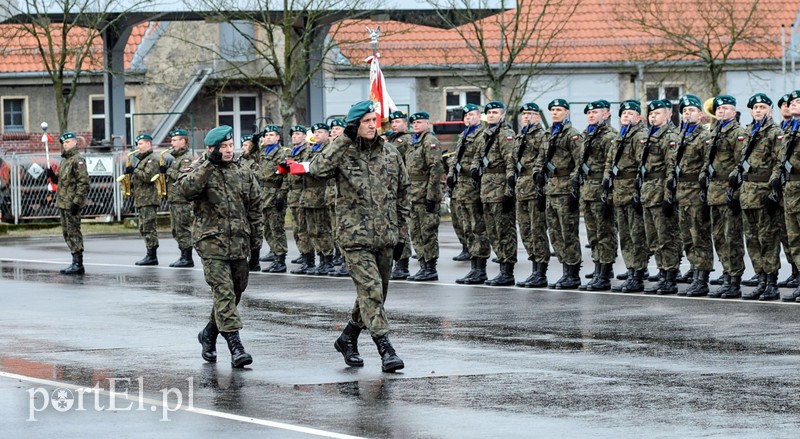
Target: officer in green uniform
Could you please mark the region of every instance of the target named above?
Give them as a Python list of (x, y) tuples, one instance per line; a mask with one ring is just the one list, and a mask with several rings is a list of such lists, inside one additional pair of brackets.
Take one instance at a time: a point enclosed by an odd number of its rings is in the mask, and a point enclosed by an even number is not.
[[(336, 199), (338, 195), (338, 190), (335, 179), (330, 179), (328, 183), (326, 199), (328, 204), (331, 217), (332, 230), (336, 230)], [(330, 276), (339, 277), (348, 277), (350, 276), (347, 264), (340, 250), (341, 247), (337, 241), (334, 233), (334, 241), (335, 251), (333, 264), (339, 267), (338, 269), (329, 273)], [(333, 119), (330, 124), (331, 128), (330, 138), (332, 142), (342, 135), (346, 124), (343, 119)]]
[[(298, 268), (290, 271), (293, 274), (305, 274), (310, 270), (316, 268), (315, 254), (308, 235), (307, 222), (304, 209), (302, 207), (301, 199), (304, 188), (302, 175), (288, 174), (286, 177), (288, 181), (288, 187), (287, 204), (294, 223), (294, 236), (297, 247), (301, 254), (300, 260), (292, 260), (302, 265)], [(307, 161), (309, 150), (305, 137), (306, 128), (301, 125), (295, 125), (290, 128), (292, 146), (291, 150), (287, 156), (287, 160), (302, 162)]]
[(194, 245), (202, 261), (205, 280), (211, 288), (214, 302), (209, 321), (206, 326), (197, 336), (202, 348), (201, 356), (208, 362), (216, 362), (216, 340), (218, 333), (224, 337), (230, 350), (232, 367), (241, 368), (252, 363), (252, 356), (244, 351), (239, 334), (243, 324), (237, 307), (249, 281), (248, 257), (253, 247), (260, 247), (262, 220), (260, 188), (254, 174), (244, 165), (234, 160), (234, 152), (231, 126), (224, 125), (210, 130), (203, 141), (208, 149), (207, 160), (193, 168), (187, 166), (185, 175), (181, 176), (177, 184), (178, 189), (186, 199), (194, 204), (195, 218), (193, 228)]
[(89, 177), (85, 161), (77, 149), (77, 135), (73, 132), (64, 132), (59, 139), (62, 145), (62, 157), (57, 174), (48, 166), (46, 173), (57, 186), (56, 195), (56, 206), (59, 210), (60, 220), (64, 239), (69, 248), (72, 255), (72, 263), (64, 269), (60, 270), (60, 273), (69, 275), (84, 274), (83, 257), (84, 247), (81, 229), (81, 220), (80, 211), (85, 204), (89, 185)]
[(158, 265), (157, 250), (159, 244), (156, 225), (156, 213), (161, 200), (156, 183), (151, 180), (159, 173), (159, 160), (152, 153), (152, 138), (150, 134), (143, 133), (136, 136), (135, 141), (139, 152), (136, 155), (137, 161), (136, 165), (126, 168), (125, 172), (131, 174), (132, 194), (134, 198), (134, 207), (138, 209), (139, 217), (139, 231), (145, 241), (147, 252), (145, 257), (134, 264), (144, 266)]
[(173, 188), (175, 183), (183, 171), (193, 160), (192, 154), (188, 146), (189, 135), (188, 131), (181, 129), (176, 129), (169, 133), (172, 148), (170, 152), (171, 160), (160, 166), (159, 171), (166, 176), (167, 196), (170, 207), (170, 213), (172, 233), (173, 238), (177, 241), (181, 254), (178, 260), (170, 264), (170, 267), (182, 268), (195, 266), (192, 256), (192, 247), (191, 224), (193, 220), (192, 206)]
[(281, 146), (281, 127), (276, 125), (268, 125), (260, 138), (261, 146), (258, 150), (261, 176), (260, 180), (263, 200), (262, 207), (264, 218), (264, 237), (274, 255), (271, 265), (263, 268), (262, 272), (273, 273), (284, 273), (288, 270), (285, 261), (288, 250), (285, 226), (289, 180), (287, 176), (276, 172), (278, 165), (286, 161), (286, 152)]
[[(413, 145), (413, 135), (408, 130), (408, 117), (403, 111), (394, 111), (390, 113), (389, 118), (392, 130), (388, 135), (387, 141), (397, 149), (404, 161), (406, 153)], [(409, 259), (412, 253), (412, 241), (410, 237), (404, 237), (405, 247), (399, 259), (395, 263), (390, 278), (392, 280), (405, 280), (410, 276), (409, 267)]]
[[(312, 247), (320, 257), (320, 265), (315, 268), (310, 267), (306, 270), (306, 274), (327, 276), (334, 269), (333, 260), (334, 247), (332, 233), (330, 212), (326, 200), (327, 180), (318, 178), (309, 174), (303, 174), (303, 190), (301, 194), (300, 203), (305, 215), (309, 239)], [(312, 125), (311, 130), (315, 137), (315, 144), (309, 146), (304, 161), (309, 161), (319, 154), (328, 146), (330, 127), (322, 122)]]
[(334, 345), (349, 366), (362, 367), (363, 362), (358, 351), (357, 340), (362, 329), (368, 329), (382, 359), (382, 371), (391, 372), (404, 368), (404, 363), (397, 355), (388, 337), (389, 325), (384, 306), (387, 297), (392, 259), (398, 259), (404, 247), (401, 237), (407, 236), (406, 223), (409, 213), (408, 193), (410, 181), (401, 157), (395, 148), (387, 145), (377, 133), (378, 118), (372, 101), (362, 101), (351, 107), (346, 120), (348, 125), (343, 135), (314, 158), (309, 166), (310, 173), (318, 178), (335, 178), (338, 189), (337, 208), (337, 240), (341, 246), (357, 291), (357, 297), (352, 313), (351, 319)]

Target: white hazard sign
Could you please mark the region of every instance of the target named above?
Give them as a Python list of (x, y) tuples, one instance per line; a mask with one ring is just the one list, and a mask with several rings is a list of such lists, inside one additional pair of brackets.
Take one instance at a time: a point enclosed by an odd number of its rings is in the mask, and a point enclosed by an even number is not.
[(86, 156), (86, 164), (89, 175), (95, 176), (106, 175), (108, 176), (113, 175), (113, 157), (106, 157)]
[(27, 171), (30, 176), (34, 179), (38, 179), (45, 171), (44, 171), (43, 167), (36, 163), (33, 163), (28, 169)]

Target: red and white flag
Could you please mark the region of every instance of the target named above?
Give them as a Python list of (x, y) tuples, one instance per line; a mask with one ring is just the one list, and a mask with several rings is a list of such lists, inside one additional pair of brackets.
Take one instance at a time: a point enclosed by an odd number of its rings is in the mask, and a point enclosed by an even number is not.
[(389, 118), (390, 112), (398, 109), (389, 95), (382, 72), (379, 65), (379, 54), (368, 57), (365, 61), (370, 64), (370, 99), (375, 104), (376, 112), (381, 118)]

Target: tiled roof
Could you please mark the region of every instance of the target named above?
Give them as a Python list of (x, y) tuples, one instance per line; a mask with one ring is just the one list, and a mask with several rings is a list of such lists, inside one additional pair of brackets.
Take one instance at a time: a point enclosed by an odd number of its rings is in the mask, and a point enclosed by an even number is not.
[[(14, 25), (0, 25), (0, 73), (46, 72), (45, 65), (38, 51), (35, 38), (29, 34), (22, 32)], [(129, 69), (134, 54), (148, 28), (148, 23), (142, 23), (134, 27), (128, 40), (125, 50), (125, 68)], [(92, 55), (86, 58), (82, 67), (84, 71), (102, 70), (103, 60), (102, 41), (98, 36), (92, 44)], [(82, 41), (87, 37), (86, 29), (80, 28), (74, 28), (69, 34), (77, 43)], [(60, 38), (59, 25), (51, 25), (52, 36)], [(74, 63), (68, 63), (68, 69), (74, 69)]]
[[(744, 20), (754, 0), (675, 0), (671, 2), (660, 2), (656, 0), (572, 0), (579, 2), (571, 17), (567, 11), (569, 1), (552, 2), (550, 13), (542, 18), (537, 27), (541, 29), (540, 37), (529, 41), (519, 60), (536, 59), (542, 62), (579, 63), (619, 62), (640, 60), (651, 61), (660, 60), (662, 55), (653, 54), (655, 45), (662, 54), (676, 44), (659, 37), (663, 34), (649, 33), (634, 23), (620, 17), (631, 16), (620, 12), (644, 3), (664, 10), (658, 14), (668, 24), (680, 23), (693, 36), (700, 37), (720, 30), (720, 26), (708, 26), (707, 18), (719, 13), (721, 4), (734, 4), (734, 17)], [(511, 23), (515, 10), (484, 18), (474, 26), (467, 24), (447, 30), (397, 22), (383, 22), (345, 21), (335, 38), (343, 54), (355, 65), (371, 53), (365, 25), (372, 27), (381, 25), (380, 49), (382, 67), (403, 66), (441, 66), (479, 63), (483, 61), (468, 48), (461, 35), (474, 36), (481, 31), (492, 62), (498, 62), (502, 23)], [(786, 25), (788, 39), (789, 27), (795, 21), (800, 5), (800, 0), (758, 0), (757, 15), (750, 29), (764, 36), (755, 44), (738, 46), (729, 59), (764, 59), (781, 57), (781, 24)], [(529, 25), (537, 18), (536, 7), (526, 15)], [(540, 4), (542, 0), (525, 0), (523, 8), (530, 4)], [(556, 38), (548, 37), (558, 28)], [(702, 10), (705, 4), (713, 11)], [(480, 38), (471, 38), (477, 43)]]

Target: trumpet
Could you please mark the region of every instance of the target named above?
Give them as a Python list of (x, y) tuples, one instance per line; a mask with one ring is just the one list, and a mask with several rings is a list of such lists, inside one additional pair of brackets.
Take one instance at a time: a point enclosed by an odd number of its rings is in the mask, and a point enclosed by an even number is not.
[[(121, 190), (124, 197), (131, 197), (131, 174), (124, 173), (116, 179), (121, 184)], [(132, 156), (139, 152), (137, 148), (127, 154), (127, 158), (125, 164), (125, 168), (131, 167), (132, 163)]]
[[(166, 174), (160, 172), (151, 178), (151, 182), (156, 183), (158, 192), (161, 197), (167, 197), (167, 189)], [(164, 156), (167, 153), (171, 153), (173, 149), (166, 149), (160, 152), (160, 159), (159, 164), (162, 168), (166, 163)]]

